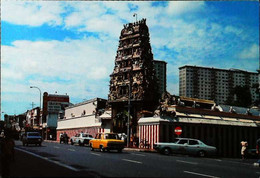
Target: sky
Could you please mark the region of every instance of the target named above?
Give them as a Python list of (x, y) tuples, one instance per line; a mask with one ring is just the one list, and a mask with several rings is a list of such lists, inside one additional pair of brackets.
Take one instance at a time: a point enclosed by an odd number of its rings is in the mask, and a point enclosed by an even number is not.
[(193, 1), (189, 2), (177, 1), (100, 1), (26, 1), (4, 0), (1, 3), (1, 105), (2, 119), (4, 114), (21, 114), (32, 108), (32, 101), (35, 107), (40, 105), (39, 91), (29, 86), (37, 86), (43, 92), (62, 94), (68, 94), (73, 104), (98, 97), (108, 99), (110, 75), (113, 71), (116, 53), (118, 47), (120, 33), (124, 24), (136, 21), (132, 14), (137, 13), (137, 20), (145, 18), (149, 28), (152, 51), (155, 60), (162, 60), (167, 62), (167, 91), (174, 95), (179, 95), (179, 67), (186, 65), (192, 65), (227, 69), (234, 68), (254, 72), (259, 68), (259, 1)]

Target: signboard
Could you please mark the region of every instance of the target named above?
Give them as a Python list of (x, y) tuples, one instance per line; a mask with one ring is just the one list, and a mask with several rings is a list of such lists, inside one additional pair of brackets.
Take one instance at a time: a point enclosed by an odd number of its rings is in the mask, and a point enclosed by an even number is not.
[(182, 131), (182, 128), (180, 127), (176, 127), (174, 131), (176, 135), (181, 135)]

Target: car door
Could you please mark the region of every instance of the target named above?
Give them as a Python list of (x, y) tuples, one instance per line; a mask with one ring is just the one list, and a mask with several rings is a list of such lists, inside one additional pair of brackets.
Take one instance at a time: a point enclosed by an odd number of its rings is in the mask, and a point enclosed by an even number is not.
[(188, 143), (188, 139), (180, 139), (177, 143), (177, 150), (176, 151), (177, 153), (186, 154), (187, 150)]
[(93, 148), (99, 148), (100, 141), (101, 137), (101, 134), (97, 134), (95, 138), (95, 140), (93, 140)]
[(79, 134), (76, 134), (74, 138), (74, 142), (77, 143), (78, 143), (78, 140)]
[(200, 149), (200, 145), (198, 141), (198, 140), (193, 139), (189, 139), (187, 150), (188, 155), (189, 154), (193, 154), (193, 155), (197, 154), (197, 153)]

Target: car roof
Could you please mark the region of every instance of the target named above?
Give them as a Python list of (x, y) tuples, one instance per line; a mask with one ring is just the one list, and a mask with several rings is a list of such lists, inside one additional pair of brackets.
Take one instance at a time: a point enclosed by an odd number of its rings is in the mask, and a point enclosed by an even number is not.
[(177, 139), (185, 139), (192, 140), (196, 140), (201, 141), (199, 139), (191, 138), (174, 138)]

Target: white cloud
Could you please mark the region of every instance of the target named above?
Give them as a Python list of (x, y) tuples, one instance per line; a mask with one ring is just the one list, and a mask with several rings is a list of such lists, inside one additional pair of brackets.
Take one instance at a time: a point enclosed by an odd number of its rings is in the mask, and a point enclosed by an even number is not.
[(255, 44), (253, 44), (248, 48), (244, 49), (239, 55), (240, 58), (243, 59), (258, 59), (259, 57), (259, 45)]
[(190, 13), (198, 11), (204, 8), (205, 7), (205, 3), (203, 1), (197, 2), (193, 2), (177, 1), (170, 1), (169, 4), (167, 11), (169, 14), (174, 15), (180, 15), (186, 13)]
[[(20, 89), (29, 93), (29, 85), (35, 85), (42, 89), (42, 92), (45, 91), (52, 93), (56, 91), (69, 94), (75, 98), (84, 98), (87, 96), (94, 96), (94, 94), (106, 97), (108, 92), (109, 76), (112, 73), (116, 51), (117, 42), (111, 40), (105, 41), (92, 38), (85, 38), (81, 40), (67, 40), (63, 42), (59, 41), (39, 41), (35, 42), (29, 41), (15, 41), (12, 46), (2, 46), (2, 80), (4, 83), (13, 82), (6, 85), (2, 85), (2, 89), (3, 93), (12, 92), (16, 95), (15, 91), (20, 93)], [(20, 81), (26, 81), (20, 85)]]
[(1, 20), (10, 22), (11, 23), (19, 25), (40, 26), (46, 23), (50, 25), (61, 25), (62, 23), (62, 19), (60, 15), (64, 12), (63, 6), (58, 2), (32, 2), (28, 1), (24, 2), (20, 1), (8, 1), (6, 0), (1, 2)]

